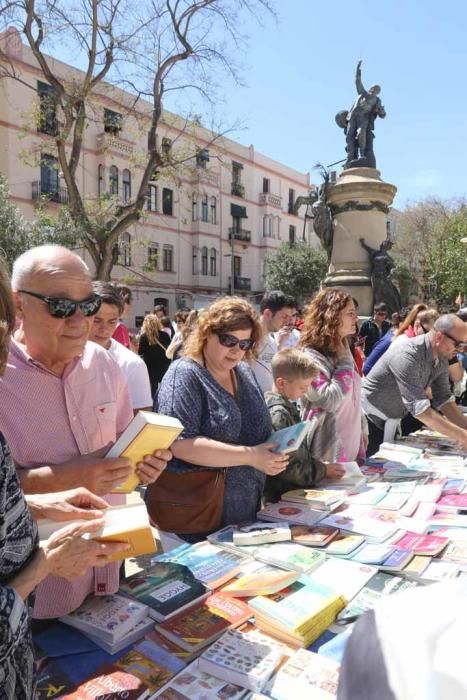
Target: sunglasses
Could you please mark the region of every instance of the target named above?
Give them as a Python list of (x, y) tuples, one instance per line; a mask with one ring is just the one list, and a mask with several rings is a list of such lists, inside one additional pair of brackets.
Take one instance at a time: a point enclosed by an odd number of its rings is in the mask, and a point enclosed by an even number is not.
[(236, 336), (228, 334), (218, 334), (219, 343), (223, 346), (229, 348), (233, 348), (237, 346), (243, 351), (247, 351), (251, 349), (254, 343), (253, 339), (238, 339)]
[(454, 344), (454, 349), (461, 352), (465, 350), (467, 347), (467, 342), (463, 341), (460, 341), (446, 332), (441, 331), (443, 335), (450, 339)]
[(47, 296), (25, 290), (18, 290), (19, 292), (39, 299), (44, 302), (47, 306), (48, 311), (51, 316), (58, 318), (66, 318), (70, 317), (76, 312), (79, 307), (85, 317), (89, 317), (95, 315), (98, 311), (101, 305), (102, 301), (101, 297), (97, 293), (81, 301), (76, 301), (63, 297), (55, 297)]

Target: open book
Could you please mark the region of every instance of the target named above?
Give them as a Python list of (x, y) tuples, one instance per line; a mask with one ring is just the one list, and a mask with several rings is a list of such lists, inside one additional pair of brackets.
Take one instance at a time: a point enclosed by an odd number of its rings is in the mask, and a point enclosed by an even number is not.
[(304, 421), (272, 433), (266, 442), (273, 443), (277, 443), (277, 447), (274, 448), (273, 452), (286, 453), (293, 452), (299, 448), (305, 438), (310, 438), (316, 429), (317, 425), (316, 418), (308, 421)]

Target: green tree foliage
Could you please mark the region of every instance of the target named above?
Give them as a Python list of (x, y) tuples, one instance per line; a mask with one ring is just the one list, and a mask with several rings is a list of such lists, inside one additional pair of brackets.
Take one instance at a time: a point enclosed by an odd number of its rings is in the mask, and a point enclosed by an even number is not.
[(299, 242), (292, 246), (284, 242), (274, 253), (269, 255), (266, 260), (266, 290), (279, 289), (295, 297), (301, 302), (307, 302), (318, 290), (321, 282), (326, 274), (328, 266), (327, 257), (323, 251), (314, 249), (304, 242)]
[(424, 272), (426, 293), (428, 297), (434, 298), (440, 305), (444, 304), (451, 305), (457, 298), (459, 294), (465, 298), (467, 291), (467, 245), (460, 240), (467, 237), (467, 207), (463, 207), (451, 214), (445, 221), (439, 222), (435, 229), (429, 245), (421, 261)]
[(0, 175), (0, 253), (10, 268), (14, 260), (21, 254), (32, 247), (50, 243), (64, 245), (69, 248), (77, 247), (79, 240), (79, 235), (68, 211), (64, 208), (59, 211), (57, 218), (52, 218), (44, 206), (39, 206), (36, 212), (36, 217), (35, 221), (29, 221), (24, 218), (9, 198), (8, 183), (4, 177)]

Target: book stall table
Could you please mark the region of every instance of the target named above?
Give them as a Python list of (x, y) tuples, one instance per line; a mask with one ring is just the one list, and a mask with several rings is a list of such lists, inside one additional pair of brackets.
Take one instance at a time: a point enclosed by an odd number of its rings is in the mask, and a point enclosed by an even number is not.
[(86, 700), (121, 697), (130, 700), (245, 699), (305, 697), (312, 687), (320, 698), (331, 700), (336, 695), (340, 662), (355, 620), (365, 611), (374, 608), (382, 597), (464, 575), (467, 570), (467, 457), (452, 441), (424, 429), (395, 443), (387, 443), (359, 469), (352, 466), (343, 481), (324, 484), (322, 488), (290, 491), (260, 512), (256, 523), (224, 528), (197, 545), (184, 544), (152, 558), (149, 567), (123, 580), (118, 595), (89, 598), (81, 608), (59, 621), (44, 625), (33, 635), (38, 669), (39, 698)]

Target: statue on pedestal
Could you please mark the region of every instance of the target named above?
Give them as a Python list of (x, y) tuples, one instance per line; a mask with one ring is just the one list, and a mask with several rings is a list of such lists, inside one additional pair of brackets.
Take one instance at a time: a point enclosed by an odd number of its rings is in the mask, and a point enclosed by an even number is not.
[(357, 63), (356, 76), (356, 86), (358, 97), (349, 111), (339, 111), (335, 119), (339, 127), (343, 128), (346, 135), (346, 143), (347, 159), (344, 169), (355, 167), (369, 167), (376, 168), (376, 161), (373, 149), (374, 133), (374, 125), (376, 117), (385, 118), (386, 114), (384, 107), (379, 97), (381, 89), (379, 85), (373, 85), (368, 91), (364, 88), (361, 77), (361, 68), (362, 60)]
[(374, 296), (373, 305), (383, 302), (386, 304), (389, 315), (400, 310), (401, 306), (401, 300), (399, 292), (392, 279), (392, 272), (395, 266), (393, 258), (389, 255), (388, 251), (392, 246), (392, 242), (387, 239), (382, 242), (379, 249), (375, 249), (367, 245), (364, 238), (360, 238), (360, 242), (363, 248), (368, 252), (371, 268), (371, 282)]

